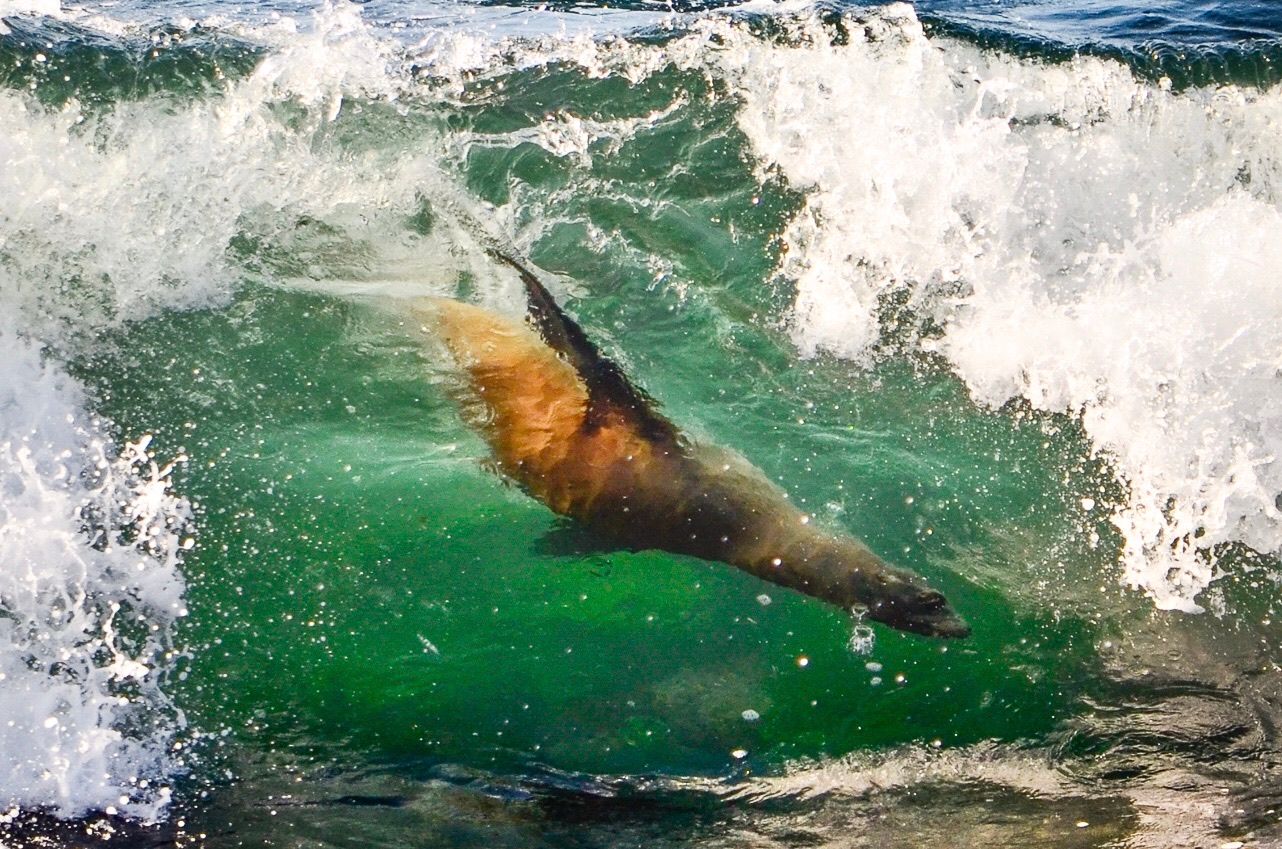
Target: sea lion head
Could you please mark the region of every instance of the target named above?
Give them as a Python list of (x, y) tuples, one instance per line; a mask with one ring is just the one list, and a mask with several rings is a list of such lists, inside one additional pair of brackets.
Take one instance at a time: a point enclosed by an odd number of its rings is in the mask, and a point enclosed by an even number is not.
[(918, 578), (910, 573), (885, 567), (873, 576), (862, 575), (862, 570), (855, 573), (857, 607), (866, 609), (868, 617), (897, 629), (934, 637), (961, 638), (969, 636), (971, 629), (952, 608), (941, 593), (922, 584)]
[(823, 575), (828, 592), (824, 594), (829, 600), (897, 629), (934, 637), (960, 638), (969, 636), (971, 629), (955, 612), (941, 593), (925, 585), (921, 578), (912, 573), (889, 565), (860, 544), (852, 540), (842, 540), (812, 560), (815, 573)]

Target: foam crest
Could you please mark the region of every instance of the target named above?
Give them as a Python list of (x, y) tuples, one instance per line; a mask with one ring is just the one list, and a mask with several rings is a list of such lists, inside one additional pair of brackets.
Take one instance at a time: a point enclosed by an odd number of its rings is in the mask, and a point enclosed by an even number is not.
[(1126, 581), (1149, 592), (1161, 608), (1194, 610), (1194, 598), (1217, 575), (1213, 561), (1197, 555), (1197, 550), (1237, 540), (1267, 552), (1282, 546), (1276, 497), (1282, 486), (1282, 469), (1277, 464), (1282, 407), (1278, 354), (1282, 334), (1272, 320), (1282, 301), (1265, 268), (1282, 259), (1276, 235), (1282, 231), (1282, 217), (1276, 208), (1236, 192), (1205, 208), (1177, 218), (1141, 240), (1116, 251), (1101, 248), (1091, 261), (1108, 284), (1085, 290), (1067, 304), (1057, 305), (1027, 291), (986, 304), (952, 330), (948, 348), (978, 396), (992, 404), (1023, 395), (1040, 408), (1078, 410), (1097, 445), (1112, 456), (1131, 489), (1129, 502), (1117, 507), (1112, 520), (1123, 534)]
[[(87, 113), (74, 100), (58, 112), (44, 109), (20, 94), (0, 91), (0, 122), (10, 129), (0, 141), (0, 194), (8, 198), (0, 263), (9, 302), (29, 320), (40, 320), (43, 341), (60, 344), (73, 339), (75, 326), (107, 327), (161, 310), (211, 304), (225, 297), (244, 271), (228, 258), (228, 246), (248, 228), (278, 228), (281, 212), (321, 216), (350, 203), (375, 208), (412, 194), (413, 184), (401, 167), (414, 167), (411, 158), (387, 165), (374, 155), (352, 158), (325, 142), (326, 127), (338, 116), (345, 96), (391, 98), (394, 85), (356, 14), (336, 11), (318, 16), (315, 29), (278, 50), (246, 79), (228, 84), (222, 95), (171, 106), (154, 100), (119, 104), (107, 113)], [(303, 107), (293, 124), (274, 111), (283, 103)]]
[[(252, 31), (255, 38), (266, 42), (274, 47), (232, 101), (248, 110), (258, 109), (263, 103), (290, 99), (319, 111), (325, 121), (333, 121), (341, 110), (343, 98), (357, 96), (373, 99), (395, 100), (401, 90), (401, 81), (396, 51), (391, 43), (377, 37), (361, 16), (360, 7), (352, 3), (325, 3), (308, 21), (301, 25), (292, 18), (280, 18), (274, 25)], [(231, 110), (223, 117), (234, 122), (243, 117), (243, 111)]]
[[(166, 682), (182, 665), (175, 624), (184, 613), (181, 558), (196, 536), (190, 508), (169, 486), (173, 458), (153, 458), (146, 433), (123, 434), (120, 448), (63, 362), (94, 351), (107, 331), (161, 312), (220, 303), (253, 270), (243, 265), (237, 241), (273, 243), (305, 216), (342, 220), (346, 210), (411, 209), (422, 155), (348, 152), (332, 136), (347, 98), (393, 99), (399, 79), (382, 62), (388, 55), (349, 5), (324, 9), (293, 33), (285, 22), (271, 30), (282, 43), (252, 74), (198, 99), (159, 97), (90, 109), (71, 99), (64, 108), (48, 108), (24, 92), (0, 91), (0, 196), (0, 421), (0, 749), (0, 810), (41, 809), (69, 817), (97, 809), (145, 819), (162, 816), (169, 798), (168, 782), (183, 769), (184, 719), (166, 694)], [(350, 238), (340, 248), (361, 255)]]
[[(0, 18), (22, 14), (48, 15), (52, 16), (60, 13), (60, 0), (0, 0)], [(0, 19), (0, 34), (4, 34), (10, 31)]]
[(45, 808), (68, 816), (99, 808), (152, 820), (169, 800), (165, 782), (175, 766), (169, 752), (184, 723), (160, 687), (178, 655), (173, 643), (173, 624), (184, 612), (178, 563), (190, 514), (188, 506), (168, 490), (168, 469), (157, 468), (145, 453), (145, 440), (118, 454), (86, 414), (80, 390), (68, 376), (10, 330), (0, 329), (0, 359), (5, 363), (0, 386), (0, 628), (0, 752), (0, 808)]
[(1270, 154), (1282, 116), (1282, 94), (1225, 89), (1180, 92), (1136, 80), (1123, 66), (1086, 57), (1059, 65), (1036, 64), (925, 36), (910, 8), (901, 4), (851, 26), (848, 43), (836, 45), (819, 24), (800, 18), (783, 46), (733, 33), (714, 59), (745, 104), (739, 119), (764, 167), (776, 167), (810, 195), (789, 230), (783, 272), (797, 282), (792, 330), (799, 349), (866, 360), (888, 336), (904, 335), (903, 313), (886, 308), (893, 301), (907, 303), (917, 324), (917, 343), (946, 355), (980, 401), (995, 406), (1020, 397), (1039, 409), (1081, 414), (1089, 436), (1112, 460), (1130, 495), (1111, 516), (1123, 539), (1124, 581), (1149, 593), (1159, 607), (1197, 611), (1197, 597), (1217, 575), (1211, 548), (1235, 540), (1269, 553), (1282, 547), (1282, 518), (1274, 501), (1282, 488), (1278, 418), (1282, 389), (1277, 373), (1276, 287), (1279, 167)]

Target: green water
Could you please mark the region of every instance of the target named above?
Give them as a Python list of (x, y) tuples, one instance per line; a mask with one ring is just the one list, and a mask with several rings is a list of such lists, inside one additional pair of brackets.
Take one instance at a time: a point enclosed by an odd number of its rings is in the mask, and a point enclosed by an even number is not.
[[(1011, 600), (991, 578), (1012, 572), (1053, 584), (1065, 558), (1094, 559), (1107, 583), (1108, 543), (1092, 555), (1079, 502), (1083, 490), (1106, 491), (1108, 477), (1067, 420), (977, 409), (953, 376), (926, 357), (887, 354), (871, 366), (797, 356), (780, 318), (791, 295), (785, 282), (771, 282), (777, 234), (798, 206), (799, 194), (755, 176), (730, 101), (719, 101), (700, 76), (660, 73), (622, 99), (619, 79), (594, 80), (555, 67), (541, 69), (495, 105), (480, 85), (445, 119), (454, 132), (511, 132), (571, 98), (576, 113), (601, 120), (645, 113), (685, 97), (693, 103), (580, 170), (532, 145), (471, 147), (459, 163), (461, 181), (479, 198), (505, 204), (514, 185), (541, 201), (529, 207), (556, 220), (531, 247), (532, 260), (581, 287), (566, 306), (692, 436), (740, 450), (829, 526), (846, 530), (941, 588), (975, 629), (972, 639), (948, 644), (879, 628), (870, 656), (850, 650), (850, 616), (723, 566), (656, 552), (586, 551), (563, 521), (485, 468), (485, 447), (462, 422), (447, 387), (449, 366), (416, 339), (395, 302), (311, 294), (262, 283), (303, 270), (313, 277), (377, 270), (378, 241), (413, 244), (431, 234), (439, 217), (427, 200), (372, 237), (305, 219), (279, 222), (269, 238), (247, 234), (232, 246), (248, 277), (229, 306), (166, 315), (129, 326), (80, 371), (122, 439), (151, 432), (157, 457), (188, 456), (174, 474), (175, 488), (197, 504), (198, 543), (185, 561), (190, 615), (180, 639), (193, 653), (174, 694), (202, 735), (227, 735), (196, 749), (197, 774), (238, 746), (304, 764), (321, 752), (340, 768), (374, 761), (394, 772), (441, 762), (518, 775), (548, 770), (603, 775), (727, 776), (777, 771), (789, 761), (913, 743), (941, 746), (1042, 739), (1073, 710), (1089, 676), (1096, 627), (1068, 597), (1035, 606)], [(356, 152), (369, 149), (392, 114), (373, 105), (329, 130), (323, 142)], [(604, 246), (586, 239), (586, 224), (610, 235)], [(663, 257), (661, 276), (642, 262)], [(440, 126), (441, 115), (409, 124)]]
[(270, 750), (303, 740), (347, 757), (389, 763), (451, 762), (511, 773), (540, 767), (603, 774), (728, 774), (777, 768), (787, 760), (935, 739), (947, 745), (1043, 737), (1072, 708), (1087, 675), (1094, 628), (1070, 610), (1024, 609), (955, 573), (1007, 568), (995, 561), (948, 569), (961, 551), (989, 547), (987, 530), (1017, 517), (1030, 546), (1049, 536), (1070, 547), (1081, 529), (1066, 523), (1062, 471), (1085, 456), (1070, 430), (976, 410), (953, 379), (923, 364), (891, 360), (867, 372), (834, 362), (797, 362), (777, 336), (738, 325), (738, 344), (709, 344), (716, 312), (681, 305), (659, 294), (605, 292), (583, 315), (588, 327), (612, 302), (643, 333), (617, 333), (620, 350), (674, 418), (702, 437), (740, 449), (828, 523), (851, 531), (940, 586), (975, 627), (973, 639), (947, 644), (880, 628), (870, 657), (851, 652), (849, 616), (721, 565), (656, 552), (556, 551), (562, 520), (484, 468), (485, 446), (465, 428), (439, 378), (445, 365), (428, 361), (393, 313), (342, 300), (250, 286), (228, 308), (173, 315), (137, 325), (116, 340), (120, 354), (88, 367), (104, 410), (124, 434), (152, 431), (157, 455), (187, 454), (175, 485), (198, 504), (199, 539), (186, 564), (190, 617), (182, 639), (195, 653), (178, 695), (196, 727)]
[[(149, 433), (159, 463), (179, 457), (172, 488), (195, 505), (194, 545), (182, 562), (188, 612), (176, 639), (186, 653), (162, 683), (186, 717), (174, 811), (179, 845), (418, 846), (662, 846), (756, 834), (767, 845), (810, 845), (857, 831), (862, 844), (1124, 846), (1153, 785), (1186, 767), (1198, 790), (1217, 780), (1244, 789), (1272, 764), (1277, 632), (1269, 560), (1234, 550), (1225, 562), (1242, 573), (1216, 590), (1235, 617), (1178, 618), (1119, 585), (1119, 539), (1106, 518), (1128, 493), (1074, 416), (981, 407), (931, 346), (937, 317), (905, 288), (878, 303), (882, 335), (865, 361), (800, 356), (793, 332), (794, 283), (779, 271), (807, 192), (758, 159), (739, 124), (742, 101), (706, 68), (600, 74), (559, 59), (439, 80), (418, 71), (391, 102), (345, 88), (340, 110), (271, 88), (235, 90), (254, 70), (259, 48), (198, 33), (165, 66), (97, 47), (51, 52), (48, 74), (24, 50), (5, 86), (39, 85), (33, 103), (60, 109), (74, 93), (104, 116), (82, 130), (102, 152), (129, 146), (132, 122), (214, 114), (246, 108), (272, 156), (229, 147), (209, 170), (198, 154), (170, 166), (192, 192), (161, 210), (226, 196), (235, 234), (215, 248), (226, 294), (110, 326), (92, 345), (58, 341), (119, 445)], [(721, 565), (667, 554), (604, 549), (488, 469), (486, 448), (460, 417), (450, 365), (409, 319), (405, 299), (379, 292), (388, 280), (493, 305), (504, 287), (501, 269), (481, 261), (468, 208), (540, 270), (567, 310), (690, 437), (740, 451), (826, 526), (858, 536), (886, 558), (925, 577), (974, 628), (966, 641), (933, 641), (878, 626), (868, 654), (851, 649), (851, 615)], [(557, 117), (613, 125), (567, 153), (529, 134)], [(74, 268), (52, 287), (67, 302), (113, 283)], [(335, 200), (303, 196), (311, 169), (335, 176)], [(666, 34), (636, 36), (632, 63), (665, 49)], [(278, 167), (280, 203), (244, 188)], [(113, 62), (151, 70), (128, 87)], [(805, 770), (834, 768), (833, 791)], [(175, 232), (177, 253), (205, 233)], [(772, 46), (770, 18), (752, 31)], [(93, 76), (82, 89), (60, 71)], [(1043, 792), (1048, 772), (1066, 783)]]

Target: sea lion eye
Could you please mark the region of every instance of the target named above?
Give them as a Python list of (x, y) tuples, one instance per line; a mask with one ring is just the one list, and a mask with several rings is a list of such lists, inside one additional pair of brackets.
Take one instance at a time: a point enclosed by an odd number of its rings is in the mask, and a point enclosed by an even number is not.
[(921, 609), (927, 611), (932, 611), (942, 609), (946, 604), (946, 599), (939, 591), (930, 590), (922, 593), (917, 597), (917, 606)]

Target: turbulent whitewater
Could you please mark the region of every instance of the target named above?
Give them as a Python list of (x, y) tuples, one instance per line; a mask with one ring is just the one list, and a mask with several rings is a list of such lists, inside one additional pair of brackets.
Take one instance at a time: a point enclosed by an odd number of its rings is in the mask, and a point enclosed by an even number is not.
[[(537, 7), (423, 3), (122, 3), (0, 3), (0, 818), (110, 816), (230, 842), (279, 838), (282, 821), (319, 846), (337, 831), (394, 843), (434, 833), (483, 844), (495, 828), (522, 845), (610, 844), (616, 826), (655, 845), (728, 845), (747, 832), (774, 846), (856, 832), (872, 846), (892, 821), (930, 845), (949, 846), (943, 819), (980, 841), (998, 820), (1010, 845), (1212, 845), (1274, 833), (1278, 567), (1282, 538), (1282, 300), (1274, 276), (1282, 261), (1282, 91), (1273, 84), (1277, 35), (1219, 21), (1235, 42), (1150, 42), (1125, 14), (1084, 44), (1028, 35), (1038, 18), (1013, 1), (979, 14), (940, 3), (870, 7), (758, 2), (724, 9)], [(880, 630), (851, 642), (849, 618), (743, 576), (663, 554), (603, 551), (485, 472), (487, 451), (458, 418), (445, 363), (414, 336), (407, 301), (444, 295), (519, 315), (523, 298), (486, 255), (496, 245), (534, 265), (575, 320), (695, 437), (739, 450), (821, 523), (852, 533), (945, 591), (975, 634), (948, 649)]]

